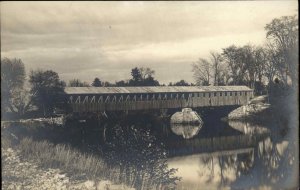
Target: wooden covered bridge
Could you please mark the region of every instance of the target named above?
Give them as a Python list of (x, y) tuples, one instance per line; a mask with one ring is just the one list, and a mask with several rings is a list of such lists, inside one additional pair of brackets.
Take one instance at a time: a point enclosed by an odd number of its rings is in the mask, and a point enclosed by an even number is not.
[(187, 107), (192, 108), (200, 107), (221, 106), (243, 105), (247, 104), (250, 99), (253, 95), (253, 90), (245, 86), (158, 86), (156, 87), (152, 86), (150, 87), (66, 87), (65, 91), (67, 98), (67, 102), (70, 107), (72, 112), (91, 112), (114, 111), (145, 110), (165, 109), (178, 108), (183, 108)]

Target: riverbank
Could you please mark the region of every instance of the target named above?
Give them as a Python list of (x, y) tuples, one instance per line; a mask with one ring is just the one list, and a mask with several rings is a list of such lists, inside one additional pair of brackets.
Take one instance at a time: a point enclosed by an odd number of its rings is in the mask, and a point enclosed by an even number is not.
[(269, 133), (272, 139), (278, 142), (285, 140), (292, 141), (298, 140), (295, 134), (298, 134), (298, 111), (297, 109), (298, 101), (295, 93), (291, 92), (288, 92), (280, 96), (272, 97), (269, 102), (269, 97), (265, 96), (258, 96), (251, 100), (248, 104), (238, 108), (232, 111), (225, 120), (229, 123), (230, 126), (246, 134), (265, 133)]
[[(118, 121), (110, 123), (100, 123), (94, 120), (89, 120), (84, 123), (73, 121), (69, 121), (62, 125), (54, 124), (50, 119), (48, 123), (45, 119), (18, 121), (7, 121), (1, 122), (1, 142), (4, 152), (9, 148), (18, 153), (21, 162), (29, 162), (38, 166), (44, 173), (49, 169), (60, 169), (62, 173), (69, 177), (69, 182), (80, 180), (80, 183), (92, 183), (91, 189), (96, 189), (100, 182), (105, 181), (111, 182), (107, 188), (99, 188), (102, 189), (116, 189), (120, 190), (137, 189), (160, 189), (162, 188), (173, 189), (180, 178), (175, 176), (176, 169), (169, 169), (165, 161), (167, 157), (164, 145), (150, 132), (150, 126), (144, 123), (134, 125), (125, 122), (120, 125)], [(13, 176), (14, 179), (22, 181), (23, 177)], [(29, 179), (28, 183), (33, 184)], [(105, 136), (102, 134), (105, 130)]]
[(75, 179), (68, 176), (68, 174), (59, 169), (47, 168), (43, 168), (33, 162), (33, 160), (26, 160), (22, 155), (21, 151), (10, 148), (5, 149), (1, 148), (2, 156), (2, 188), (9, 190), (21, 190), (25, 189), (36, 190), (51, 189), (62, 190), (66, 189), (79, 190), (83, 190), (118, 189), (127, 190), (131, 189), (121, 185), (113, 185), (112, 181), (106, 180), (93, 180)]
[(62, 144), (53, 144), (46, 140), (36, 141), (26, 137), (19, 137), (18, 133), (15, 133), (15, 130), (9, 130), (11, 126), (7, 125), (9, 123), (4, 121), (1, 125), (1, 139), (2, 183), (3, 189), (28, 189), (32, 190), (47, 189), (77, 189), (90, 190), (109, 189), (132, 190), (135, 188), (130, 188), (122, 184), (117, 184), (113, 181), (117, 178), (118, 171), (109, 167), (101, 158), (83, 153), (69, 146)]
[(232, 121), (233, 120), (246, 121), (250, 121), (259, 120), (260, 121), (268, 119), (268, 116), (270, 116), (270, 105), (271, 104), (267, 103), (267, 96), (259, 96), (251, 100), (249, 104), (242, 106), (236, 109), (229, 113), (227, 119)]

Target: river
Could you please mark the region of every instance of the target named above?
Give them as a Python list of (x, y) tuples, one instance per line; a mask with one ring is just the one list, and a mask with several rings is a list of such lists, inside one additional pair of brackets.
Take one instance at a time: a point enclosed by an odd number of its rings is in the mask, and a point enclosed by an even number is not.
[(48, 140), (55, 143), (69, 144), (88, 154), (98, 155), (118, 171), (119, 181), (138, 189), (163, 188), (163, 184), (169, 189), (173, 188), (178, 189), (198, 190), (205, 189), (286, 189), (294, 186), (298, 181), (297, 142), (297, 129), (289, 129), (288, 133), (282, 136), (275, 131), (276, 127), (251, 123), (243, 121), (221, 121), (220, 114), (213, 117), (203, 117), (204, 126), (183, 125), (170, 125), (170, 116), (162, 117), (158, 115), (140, 113), (136, 114), (108, 116), (107, 120), (91, 118), (82, 120), (77, 118), (70, 120), (63, 126), (42, 127), (40, 122), (35, 124), (38, 128), (33, 127), (33, 123), (27, 124), (36, 129), (29, 132), (27, 127), (19, 128), (24, 124), (15, 124), (15, 130), (19, 132), (18, 136), (31, 136), (37, 140)]
[[(159, 149), (167, 152), (167, 163), (169, 169), (177, 169), (177, 171), (173, 174), (181, 179), (177, 182), (176, 189), (253, 189), (285, 189), (295, 183), (295, 166), (297, 166), (297, 158), (295, 154), (295, 141), (289, 136), (279, 137), (268, 129), (271, 127), (239, 121), (231, 121), (223, 122), (220, 118), (216, 119), (204, 120), (204, 124), (202, 127), (196, 126), (182, 126), (178, 125), (174, 126), (170, 125), (169, 119), (157, 119), (157, 117), (133, 116), (124, 120), (116, 122), (115, 120), (106, 125), (105, 139), (108, 141), (114, 136), (110, 131), (112, 126), (118, 124), (123, 126), (134, 126), (150, 129), (149, 133), (155, 137), (156, 141), (165, 145), (163, 149)], [(136, 158), (135, 142), (131, 143), (126, 142), (126, 145), (118, 141), (121, 145), (116, 154), (127, 159), (126, 163), (132, 163)], [(92, 139), (99, 139), (103, 132), (93, 132), (89, 131), (88, 134), (87, 144), (91, 144)], [(139, 151), (149, 151), (149, 147), (151, 143), (139, 146)], [(139, 159), (137, 163), (143, 165), (147, 160)], [(131, 139), (127, 135), (124, 139)], [(94, 134), (95, 138), (91, 138)], [(122, 149), (126, 149), (125, 153)]]
[[(268, 129), (264, 126), (252, 125), (249, 123), (238, 121), (231, 121), (226, 123), (221, 122), (212, 126), (208, 125), (204, 125), (202, 129), (199, 130), (197, 134), (187, 131), (197, 131), (191, 127), (182, 126), (181, 130), (187, 130), (183, 133), (195, 135), (186, 139), (186, 135), (177, 136), (176, 144), (174, 136), (169, 145), (169, 151), (175, 155), (168, 158), (168, 163), (170, 168), (178, 168), (176, 175), (180, 176), (182, 181), (178, 182), (177, 189), (208, 189), (250, 189), (252, 188), (259, 189), (263, 188), (268, 189), (285, 189), (296, 182), (292, 177), (295, 170), (293, 167), (296, 163), (292, 142), (287, 138), (276, 140)], [(176, 126), (177, 131), (180, 131), (178, 126)]]

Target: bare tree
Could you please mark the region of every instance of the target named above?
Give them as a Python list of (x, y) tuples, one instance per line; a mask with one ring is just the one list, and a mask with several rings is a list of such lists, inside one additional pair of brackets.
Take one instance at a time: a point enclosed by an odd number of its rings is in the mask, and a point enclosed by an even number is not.
[(206, 86), (210, 85), (211, 73), (211, 66), (210, 62), (209, 62), (205, 59), (200, 58), (198, 61), (192, 64), (193, 70), (192, 68), (193, 74), (193, 76), (195, 80), (197, 85), (201, 85)]
[(140, 68), (139, 68), (141, 76), (142, 76), (143, 80), (145, 80), (147, 78), (152, 77), (155, 73), (155, 71), (147, 67), (147, 68), (142, 67)]
[(217, 86), (221, 84), (225, 85), (224, 84), (224, 77), (223, 79), (224, 75), (223, 73), (222, 62), (223, 58), (222, 58), (221, 54), (215, 52), (211, 52), (210, 55), (212, 57), (210, 57), (213, 73), (214, 85)]
[(71, 81), (70, 79), (68, 86), (73, 87), (89, 87), (90, 85), (86, 82), (82, 82), (81, 80), (77, 79), (72, 79)]

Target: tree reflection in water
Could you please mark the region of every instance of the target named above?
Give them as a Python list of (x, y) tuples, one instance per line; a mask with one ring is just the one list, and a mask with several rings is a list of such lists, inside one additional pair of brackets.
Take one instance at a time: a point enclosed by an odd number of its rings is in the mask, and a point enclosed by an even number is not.
[[(199, 147), (201, 145), (202, 148), (196, 148), (194, 152), (184, 152), (189, 155), (176, 155), (176, 157), (169, 159), (172, 167), (179, 168), (178, 175), (183, 178), (178, 187), (180, 189), (206, 189), (259, 189), (263, 188), (276, 189), (285, 189), (288, 187), (294, 187), (298, 180), (297, 177), (298, 176), (297, 169), (298, 168), (296, 149), (297, 151), (297, 142), (294, 134), (291, 132), (284, 136), (280, 136), (277, 132), (269, 128), (242, 122), (234, 122), (234, 128), (243, 131), (245, 137), (250, 136), (252, 138), (226, 137), (213, 137), (211, 142), (221, 142), (202, 145), (203, 138), (196, 137), (193, 139), (183, 140), (182, 144), (188, 148), (191, 146)], [(238, 143), (237, 139), (243, 139), (243, 141), (254, 140), (247, 148)], [(235, 146), (225, 146), (231, 138), (235, 139)], [(210, 149), (205, 146), (213, 146)], [(197, 174), (198, 178), (192, 176)], [(226, 148), (231, 147), (231, 149)]]
[[(273, 130), (271, 129), (268, 137), (262, 141), (261, 140), (255, 148), (255, 159), (253, 167), (249, 169), (246, 173), (239, 176), (231, 185), (232, 189), (241, 188), (259, 188), (263, 186), (271, 187), (269, 188), (274, 189), (279, 189), (293, 187), (298, 180), (297, 177), (299, 175), (294, 173), (297, 172), (298, 164), (295, 160), (296, 158), (297, 142), (295, 141), (296, 137), (291, 130), (289, 133), (284, 136), (280, 135), (278, 130)], [(235, 123), (235, 128), (241, 128), (245, 126), (251, 126), (251, 124), (244, 122)], [(266, 129), (260, 126), (252, 125), (256, 128)], [(252, 177), (250, 181), (249, 176), (253, 176)]]
[(223, 187), (228, 185), (235, 180), (239, 176), (247, 173), (253, 165), (254, 161), (254, 151), (252, 148), (241, 153), (222, 152), (203, 155), (200, 158), (200, 165), (204, 166), (205, 169), (199, 169), (198, 171), (199, 177), (206, 177), (206, 183), (217, 182), (219, 187)]

